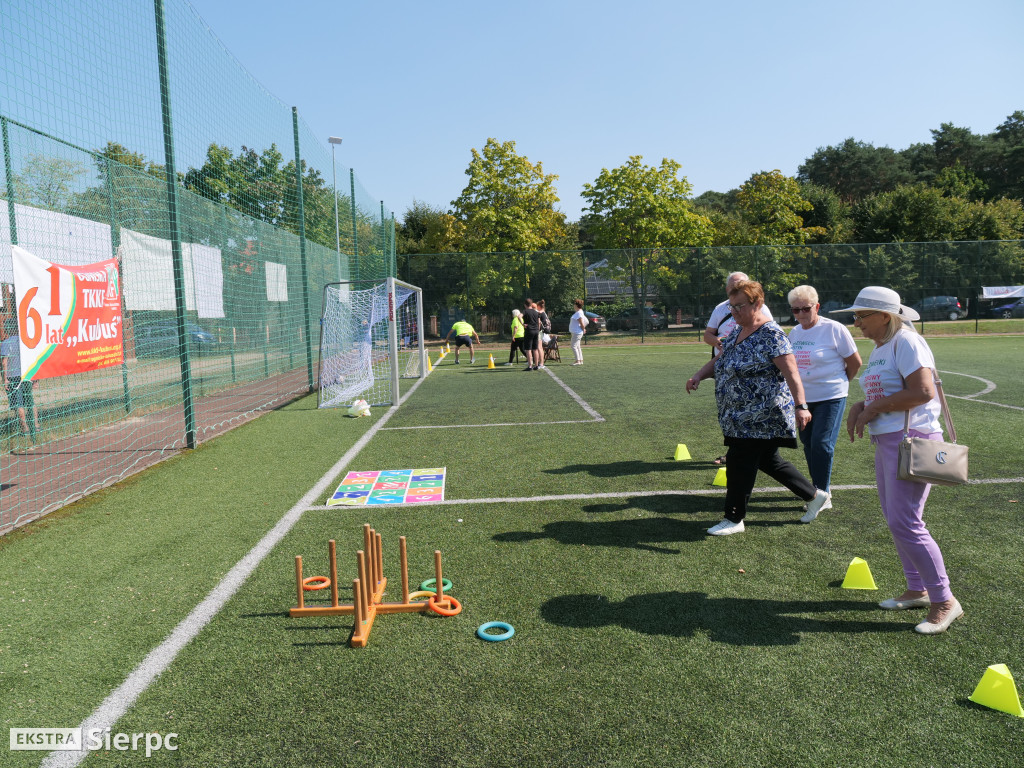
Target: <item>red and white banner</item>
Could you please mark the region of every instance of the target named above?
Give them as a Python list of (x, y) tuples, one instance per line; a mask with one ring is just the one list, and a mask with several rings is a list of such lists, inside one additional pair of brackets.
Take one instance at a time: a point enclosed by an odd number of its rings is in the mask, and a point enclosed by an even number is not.
[(21, 374), (23, 379), (37, 380), (114, 366), (123, 363), (121, 291), (116, 258), (81, 266), (63, 266), (40, 259), (19, 246), (12, 246), (12, 251), (20, 342)]

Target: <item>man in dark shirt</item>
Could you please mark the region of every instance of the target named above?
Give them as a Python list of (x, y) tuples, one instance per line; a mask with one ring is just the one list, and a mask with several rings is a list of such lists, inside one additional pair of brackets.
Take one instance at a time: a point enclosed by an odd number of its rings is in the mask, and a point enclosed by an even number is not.
[(540, 329), (540, 315), (531, 299), (527, 298), (524, 303), (523, 318), (525, 329), (523, 345), (527, 359), (527, 366), (524, 370), (537, 370), (541, 360), (536, 358), (537, 354), (536, 348)]

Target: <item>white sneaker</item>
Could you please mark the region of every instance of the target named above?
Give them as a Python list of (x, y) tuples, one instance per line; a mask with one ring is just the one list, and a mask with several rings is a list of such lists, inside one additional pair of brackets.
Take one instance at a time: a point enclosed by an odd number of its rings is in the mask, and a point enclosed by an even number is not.
[(708, 529), (708, 534), (719, 536), (724, 536), (744, 532), (745, 528), (742, 520), (736, 523), (724, 518), (721, 522)]
[(542, 365), (537, 366), (538, 369), (544, 369), (547, 367), (542, 364)]
[[(828, 509), (832, 509), (833, 507), (831, 494), (829, 494), (829, 497), (825, 504), (820, 508), (819, 512)], [(803, 510), (806, 512), (808, 508), (809, 502), (803, 505)]]
[(817, 489), (814, 498), (807, 503), (806, 512), (799, 520), (804, 523), (809, 523), (815, 520), (821, 510), (825, 508), (827, 503), (830, 506), (830, 494), (823, 490)]

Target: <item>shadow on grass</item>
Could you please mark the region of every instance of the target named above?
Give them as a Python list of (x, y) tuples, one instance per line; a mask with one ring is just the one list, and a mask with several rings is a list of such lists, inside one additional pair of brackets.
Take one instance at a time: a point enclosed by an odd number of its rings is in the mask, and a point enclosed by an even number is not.
[(657, 545), (663, 542), (692, 542), (706, 539), (707, 522), (682, 521), (666, 517), (597, 522), (573, 521), (557, 521), (545, 524), (541, 531), (511, 531), (494, 535), (494, 540), (502, 542), (524, 542), (542, 539), (552, 539), (566, 545), (576, 545), (622, 547), (667, 554), (679, 554), (681, 550)]
[(579, 474), (586, 473), (593, 477), (616, 477), (645, 474), (652, 472), (674, 470), (705, 471), (715, 466), (709, 462), (678, 462), (667, 460), (654, 462), (644, 461), (626, 461), (588, 464), (577, 464), (569, 465), (559, 468), (542, 470), (548, 474), (558, 475)]
[(560, 626), (583, 629), (614, 625), (643, 634), (676, 637), (690, 637), (698, 633), (706, 633), (712, 641), (742, 646), (793, 645), (799, 642), (801, 634), (813, 632), (831, 633), (908, 632), (913, 626), (905, 622), (853, 620), (836, 616), (809, 617), (801, 614), (835, 614), (863, 611), (879, 612), (875, 604), (846, 600), (808, 601), (787, 601), (741, 598), (711, 598), (703, 592), (666, 592), (633, 596), (619, 602), (612, 602), (602, 595), (592, 594), (565, 595), (551, 599), (540, 607), (543, 620)]

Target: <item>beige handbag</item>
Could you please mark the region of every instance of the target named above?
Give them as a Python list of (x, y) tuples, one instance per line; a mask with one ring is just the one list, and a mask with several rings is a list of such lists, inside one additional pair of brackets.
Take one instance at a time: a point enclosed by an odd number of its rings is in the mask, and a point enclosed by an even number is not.
[(898, 457), (898, 479), (916, 482), (945, 485), (959, 485), (967, 482), (968, 459), (968, 446), (957, 444), (955, 431), (941, 384), (933, 369), (933, 379), (940, 402), (950, 442), (931, 440), (909, 436), (909, 411), (906, 412), (903, 439), (899, 446)]

